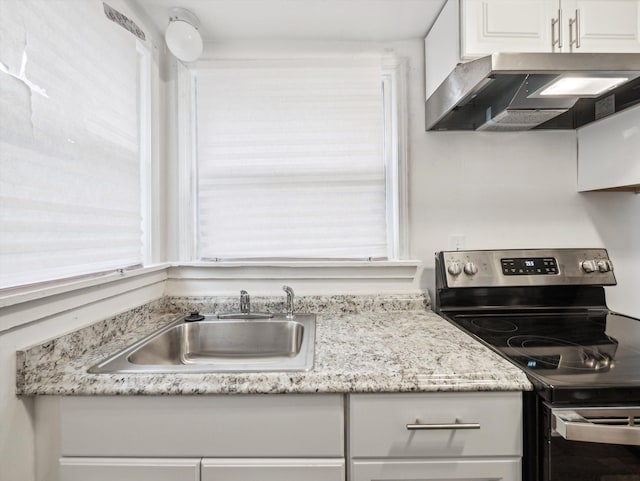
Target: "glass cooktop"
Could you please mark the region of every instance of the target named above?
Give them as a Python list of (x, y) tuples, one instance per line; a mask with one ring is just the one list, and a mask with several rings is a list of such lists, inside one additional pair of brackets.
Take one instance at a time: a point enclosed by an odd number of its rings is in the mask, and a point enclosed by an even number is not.
[(454, 323), (509, 359), (527, 372), (530, 376), (549, 386), (593, 387), (608, 386), (640, 386), (640, 321), (632, 318), (599, 310), (593, 311), (550, 313), (459, 314), (450, 318)]

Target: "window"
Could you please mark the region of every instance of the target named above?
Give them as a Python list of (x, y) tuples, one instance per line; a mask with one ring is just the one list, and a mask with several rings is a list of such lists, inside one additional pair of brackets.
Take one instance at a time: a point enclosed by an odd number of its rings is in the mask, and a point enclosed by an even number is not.
[[(143, 232), (141, 214), (141, 155), (148, 155), (148, 149), (141, 149), (140, 115), (143, 111), (141, 84), (148, 76), (140, 76), (139, 67), (147, 65), (149, 52), (128, 32), (106, 18), (100, 4), (78, 0), (63, 2), (2, 0), (0, 12), (0, 98), (0, 247), (0, 287), (9, 287), (141, 264), (143, 255)], [(83, 41), (78, 42), (79, 28)]]
[(395, 76), (382, 69), (381, 58), (345, 59), (246, 60), (201, 62), (194, 74), (197, 139), (197, 204), (198, 258), (205, 259), (392, 259), (398, 257), (397, 143), (397, 124)]

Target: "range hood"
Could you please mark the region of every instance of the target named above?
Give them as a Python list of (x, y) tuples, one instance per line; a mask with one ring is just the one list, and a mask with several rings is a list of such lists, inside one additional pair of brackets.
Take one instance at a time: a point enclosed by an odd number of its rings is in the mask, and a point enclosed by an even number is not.
[(426, 130), (465, 130), (508, 131), (538, 129), (574, 129), (598, 119), (640, 103), (640, 53), (496, 53), (457, 66), (426, 102)]

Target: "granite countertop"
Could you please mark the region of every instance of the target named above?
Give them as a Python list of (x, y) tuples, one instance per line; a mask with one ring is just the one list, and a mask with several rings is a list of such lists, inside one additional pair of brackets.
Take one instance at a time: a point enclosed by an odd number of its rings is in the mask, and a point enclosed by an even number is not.
[[(296, 372), (197, 374), (89, 374), (86, 369), (173, 320), (179, 315), (197, 309), (203, 312), (230, 312), (236, 300), (222, 298), (165, 298), (23, 351), (17, 353), (17, 394), (22, 395), (146, 395), (261, 393), (319, 393), (473, 391), (502, 391), (531, 390), (531, 385), (523, 372), (428, 309), (428, 301), (422, 296), (334, 296), (297, 298), (298, 311), (317, 312), (315, 362), (312, 371)], [(282, 312), (280, 301), (266, 298), (262, 303), (253, 301), (254, 308)]]

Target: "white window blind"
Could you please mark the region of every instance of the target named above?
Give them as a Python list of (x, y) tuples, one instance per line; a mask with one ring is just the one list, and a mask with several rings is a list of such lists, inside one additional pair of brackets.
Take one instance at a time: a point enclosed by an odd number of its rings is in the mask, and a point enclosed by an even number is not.
[(296, 59), (292, 60), (222, 61), (199, 64), (196, 78), (199, 257), (204, 258), (383, 258), (388, 257), (385, 179), (383, 101), (380, 59)]
[(138, 110), (138, 56), (135, 37), (104, 16), (102, 2), (82, 0), (51, 1), (47, 0), (1, 0), (0, 6), (0, 287), (7, 287), (140, 264), (142, 257), (142, 244)]

